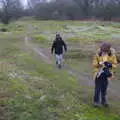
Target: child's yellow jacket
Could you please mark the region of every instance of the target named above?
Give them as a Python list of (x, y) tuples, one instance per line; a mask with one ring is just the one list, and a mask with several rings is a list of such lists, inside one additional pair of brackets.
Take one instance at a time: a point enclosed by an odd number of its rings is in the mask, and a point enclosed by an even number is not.
[[(104, 59), (103, 56), (99, 56), (99, 54), (98, 54), (99, 52), (96, 53), (96, 55), (93, 57), (93, 61), (92, 64), (94, 68), (94, 78), (96, 76), (96, 74), (98, 71), (99, 70), (99, 64), (100, 62), (103, 62), (103, 59)], [(114, 69), (117, 67), (117, 58), (116, 59), (115, 50), (111, 48), (112, 55), (111, 56), (106, 56), (107, 58), (106, 58), (107, 59), (107, 62), (110, 62), (112, 64), (112, 69), (111, 69), (111, 72), (113, 73)], [(98, 50), (98, 51), (100, 51)], [(105, 57), (105, 56), (104, 57)]]

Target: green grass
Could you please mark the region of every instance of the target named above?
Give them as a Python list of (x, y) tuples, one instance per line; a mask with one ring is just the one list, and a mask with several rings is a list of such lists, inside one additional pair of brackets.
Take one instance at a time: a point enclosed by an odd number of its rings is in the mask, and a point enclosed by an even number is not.
[(41, 35), (35, 35), (31, 37), (33, 38), (31, 39), (34, 39), (34, 42), (40, 44), (45, 44), (46, 40), (47, 41), (45, 37)]
[[(30, 23), (32, 25), (32, 29), (29, 34), (33, 40), (32, 42), (47, 49), (54, 39), (56, 31), (67, 31), (62, 33), (63, 37), (67, 42), (70, 47), (68, 52), (65, 57), (65, 64), (66, 64), (79, 73), (84, 73), (91, 74), (91, 58), (95, 48), (94, 49), (93, 45), (104, 36), (107, 41), (110, 36), (108, 34), (114, 33), (119, 34), (119, 31), (115, 29), (119, 29), (119, 23), (84, 22), (74, 21), (76, 22), (68, 21), (61, 22), (51, 21), (44, 21), (22, 20), (14, 23), (11, 23), (8, 27), (10, 34), (2, 34), (0, 37), (0, 63), (5, 63), (0, 65), (0, 119), (7, 120), (7, 119), (12, 120), (120, 120), (120, 104), (118, 101), (115, 105), (113, 97), (109, 100), (113, 106), (109, 108), (95, 108), (91, 105), (92, 101), (93, 88), (89, 88), (77, 83), (77, 79), (73, 76), (68, 73), (65, 69), (59, 70), (53, 65), (47, 64), (34, 54), (34, 52), (24, 44), (24, 37)], [(102, 24), (104, 24), (105, 31), (98, 27), (93, 27), (92, 30), (84, 29), (92, 26), (90, 25), (99, 26)], [(74, 32), (70, 32), (72, 28), (83, 29), (84, 31), (75, 30)], [(114, 83), (117, 84), (119, 77), (119, 68), (117, 74), (117, 79)], [(106, 30), (111, 27), (107, 32)], [(119, 86), (116, 87), (119, 88)]]
[[(20, 61), (24, 60), (24, 70), (25, 70), (31, 73), (38, 76), (38, 78), (40, 77), (42, 78), (34, 81), (34, 79), (28, 79), (26, 82), (24, 79), (20, 79), (16, 78), (17, 79), (11, 79), (11, 83), (12, 83), (11, 87), (12, 91), (16, 91), (17, 92), (14, 97), (11, 98), (7, 101), (8, 107), (10, 110), (10, 115), (11, 120), (18, 120), (25, 119), (23, 120), (32, 119), (44, 119), (42, 120), (51, 119), (58, 119), (62, 120), (71, 119), (83, 119), (89, 120), (89, 117), (92, 113), (91, 120), (96, 120), (97, 118), (105, 120), (107, 118), (115, 120), (119, 119), (111, 110), (107, 109), (97, 109), (93, 108), (90, 104), (90, 101), (87, 101), (85, 97), (89, 96), (84, 94), (88, 91), (89, 94), (89, 90), (82, 90), (82, 87), (78, 86), (76, 82), (75, 78), (69, 75), (64, 71), (56, 71), (56, 75), (55, 72), (52, 66), (46, 64), (35, 60), (27, 54), (19, 58)], [(37, 65), (34, 69), (32, 66), (33, 64), (37, 64)], [(33, 68), (31, 72), (31, 67)], [(21, 69), (21, 64), (20, 67)], [(36, 70), (35, 72), (33, 71)], [(62, 80), (61, 78), (62, 75)], [(93, 114), (96, 113), (95, 115)]]
[(117, 38), (113, 37), (116, 36), (120, 34), (119, 23), (102, 22), (96, 21), (98, 22), (91, 22), (73, 21), (55, 21), (34, 21), (32, 25), (34, 30), (33, 35), (35, 34), (37, 35), (42, 34), (47, 40), (52, 41), (54, 40), (55, 34), (56, 32), (60, 32), (63, 37), (63, 39), (68, 40), (66, 41), (74, 43), (76, 42), (78, 43), (82, 41), (88, 42), (89, 41), (97, 41), (101, 40), (104, 41), (109, 41)]

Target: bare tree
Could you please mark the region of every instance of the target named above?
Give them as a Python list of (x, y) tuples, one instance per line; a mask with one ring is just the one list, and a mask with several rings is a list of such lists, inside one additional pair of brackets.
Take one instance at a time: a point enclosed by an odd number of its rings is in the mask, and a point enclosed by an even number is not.
[(2, 21), (4, 24), (8, 24), (10, 19), (9, 12), (8, 11), (10, 10), (8, 10), (10, 6), (10, 0), (2, 0), (0, 1), (2, 5)]
[(15, 18), (19, 17), (21, 14), (21, 12), (23, 8), (21, 3), (20, 0), (0, 0), (1, 5), (2, 9), (2, 13), (1, 17), (2, 15), (1, 20), (4, 24), (9, 24), (10, 20), (14, 17)]
[(34, 8), (37, 4), (41, 3), (45, 3), (49, 1), (50, 0), (27, 0), (27, 1), (29, 5), (29, 7)]
[(91, 8), (94, 1), (95, 0), (74, 0), (74, 2), (78, 5), (84, 16), (85, 17), (87, 17), (91, 9), (89, 8)]

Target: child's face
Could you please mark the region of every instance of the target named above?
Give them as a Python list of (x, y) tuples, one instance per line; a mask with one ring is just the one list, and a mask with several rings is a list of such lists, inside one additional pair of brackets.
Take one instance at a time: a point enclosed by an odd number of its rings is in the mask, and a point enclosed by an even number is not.
[(109, 53), (111, 46), (109, 43), (103, 43), (100, 48), (101, 48), (101, 52), (105, 53)]
[(108, 47), (105, 48), (104, 49), (103, 47), (102, 52), (107, 54), (108, 52), (109, 54), (110, 48)]

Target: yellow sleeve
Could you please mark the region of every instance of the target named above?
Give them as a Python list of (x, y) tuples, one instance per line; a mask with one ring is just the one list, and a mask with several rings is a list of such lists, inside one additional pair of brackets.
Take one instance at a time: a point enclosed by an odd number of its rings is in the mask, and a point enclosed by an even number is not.
[(115, 55), (113, 55), (112, 62), (113, 69), (117, 67), (117, 59)]
[(92, 65), (95, 69), (98, 68), (99, 63), (97, 55), (96, 54), (93, 58)]

